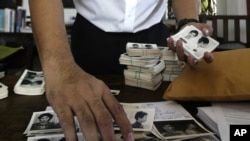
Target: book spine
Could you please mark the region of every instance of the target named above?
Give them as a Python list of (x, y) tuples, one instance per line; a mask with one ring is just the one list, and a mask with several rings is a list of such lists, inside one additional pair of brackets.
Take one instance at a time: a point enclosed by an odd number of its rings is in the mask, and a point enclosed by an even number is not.
[(21, 32), (21, 31), (25, 26), (25, 13), (26, 13), (24, 8), (20, 7), (18, 7), (16, 11), (16, 16), (15, 29), (16, 27), (15, 31), (17, 32)]
[(5, 20), (4, 22), (5, 18), (4, 13), (4, 9), (0, 9), (0, 32), (4, 32), (5, 26)]
[(4, 11), (4, 32), (14, 32), (15, 17), (15, 10), (7, 8), (5, 8)]

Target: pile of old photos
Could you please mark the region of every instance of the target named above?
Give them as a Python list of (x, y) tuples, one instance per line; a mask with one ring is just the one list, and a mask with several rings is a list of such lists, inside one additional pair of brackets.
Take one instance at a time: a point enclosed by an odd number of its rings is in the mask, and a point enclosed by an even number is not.
[(181, 40), (183, 44), (184, 52), (187, 55), (191, 55), (194, 57), (198, 60), (199, 60), (202, 58), (203, 58), (205, 52), (212, 52), (219, 44), (219, 42), (208, 36), (204, 36), (204, 34), (198, 29), (194, 26), (190, 25), (191, 26), (186, 26), (186, 27), (176, 34), (171, 37), (173, 38), (176, 44), (177, 40)]
[(184, 63), (181, 63), (177, 58), (176, 54), (167, 47), (160, 47), (155, 44), (150, 44), (138, 43), (128, 42), (126, 46), (126, 53), (121, 54), (119, 60), (120, 64), (126, 65), (127, 69), (124, 70), (125, 82), (126, 85), (138, 87), (147, 89), (151, 90), (155, 90), (161, 85), (162, 81), (172, 81), (179, 75), (182, 70), (184, 66)]
[(0, 82), (0, 99), (4, 99), (4, 98), (8, 97), (8, 87), (4, 84)]
[(183, 70), (183, 69), (185, 66), (185, 62), (181, 61), (179, 61), (177, 56), (176, 53), (171, 50), (167, 47), (160, 47), (158, 48), (162, 48), (161, 51), (162, 55), (161, 56), (161, 60), (163, 60), (165, 64), (165, 67), (163, 71), (162, 72), (163, 77), (163, 81), (174, 81), (179, 75)]
[(120, 64), (127, 65), (127, 69), (124, 70), (125, 84), (131, 86), (139, 87), (152, 90), (156, 90), (160, 85), (162, 82), (162, 76), (161, 72), (165, 67), (164, 62), (160, 60), (161, 52), (159, 48), (158, 48), (156, 44), (148, 44), (136, 43), (128, 42), (126, 46), (126, 53), (122, 54), (121, 55), (119, 59)]
[(32, 71), (27, 69), (26, 68), (17, 82), (14, 87), (14, 91), (16, 94), (25, 95), (40, 95), (44, 94), (45, 90), (45, 85), (44, 76), (42, 71)]
[[(134, 132), (134, 136), (137, 141), (147, 141), (176, 140), (188, 140), (197, 141), (201, 139), (211, 141), (219, 141), (214, 135), (214, 134), (205, 128), (188, 113), (182, 106), (177, 103), (173, 101), (163, 101), (161, 102), (139, 103), (121, 103), (133, 128)], [(34, 112), (28, 125), (24, 133), (28, 136), (28, 141), (36, 141), (39, 139), (44, 139), (56, 141), (60, 141), (65, 140), (60, 124), (56, 115), (51, 107), (47, 107), (45, 111)], [(115, 136), (117, 141), (124, 141), (118, 125), (113, 120), (113, 124), (115, 132)], [(81, 130), (77, 118), (75, 118), (75, 125), (79, 141), (84, 141), (84, 134)]]

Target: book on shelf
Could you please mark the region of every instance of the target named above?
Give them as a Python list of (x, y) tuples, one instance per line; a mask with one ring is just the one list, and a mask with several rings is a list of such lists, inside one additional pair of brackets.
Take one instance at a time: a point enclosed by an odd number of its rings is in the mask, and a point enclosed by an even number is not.
[[(31, 26), (27, 25), (28, 22), (26, 16), (26, 9), (20, 6), (18, 6), (17, 9), (6, 8), (0, 9), (0, 32), (11, 32), (9, 33), (18, 32), (16, 33), (23, 32), (27, 32), (27, 26), (28, 27), (30, 27), (29, 29), (29, 33), (31, 32)], [(26, 30), (24, 30), (25, 28)]]
[(16, 22), (15, 27), (16, 25), (15, 29), (16, 27), (16, 32), (23, 32), (20, 30), (26, 27), (26, 9), (25, 9), (22, 7), (17, 7), (16, 14), (16, 19), (15, 24)]
[(13, 9), (7, 8), (3, 8), (5, 9), (0, 9), (0, 32), (14, 32), (15, 30), (15, 10)]

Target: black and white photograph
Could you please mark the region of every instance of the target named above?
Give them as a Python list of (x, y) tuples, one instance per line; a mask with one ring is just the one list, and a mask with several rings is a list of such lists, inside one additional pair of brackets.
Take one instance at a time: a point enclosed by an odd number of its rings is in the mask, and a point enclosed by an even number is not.
[(28, 71), (25, 76), (23, 80), (20, 85), (22, 87), (40, 87), (43, 83), (43, 78), (44, 80), (43, 73), (36, 72), (32, 72)]
[(138, 111), (137, 113), (136, 111), (134, 118), (135, 118), (135, 122), (132, 124), (132, 128), (142, 128), (143, 129), (144, 128), (144, 124), (147, 120), (148, 113), (143, 111)]
[(152, 44), (140, 43), (128, 42), (126, 45), (126, 51), (129, 56), (142, 56), (146, 58), (150, 58), (159, 57), (161, 55), (161, 51), (156, 44)]
[(44, 94), (45, 90), (45, 85), (44, 76), (42, 71), (33, 71), (26, 69), (25, 69), (15, 85), (14, 90), (16, 94), (27, 95), (40, 95)]
[(178, 120), (160, 121), (156, 121), (154, 122), (154, 126), (157, 131), (159, 135), (165, 139), (173, 139), (186, 137), (190, 137), (210, 135), (212, 134), (211, 132), (207, 130), (201, 125), (199, 123), (192, 119), (188, 120)]
[(43, 111), (41, 112), (34, 112), (32, 115), (31, 119), (27, 128), (24, 133), (29, 135), (30, 134), (48, 133), (58, 132), (62, 132), (62, 130), (58, 119), (56, 114), (52, 111)]
[[(130, 122), (132, 126), (134, 131), (151, 131), (151, 129), (153, 125), (154, 117), (155, 113), (155, 109), (151, 108), (153, 109), (147, 108), (149, 109), (144, 108), (146, 109), (140, 108), (141, 109), (129, 108), (124, 108), (125, 111)], [(116, 129), (119, 127), (117, 126), (115, 126), (116, 125), (114, 122), (114, 125)]]
[(186, 55), (191, 55), (197, 59), (198, 60), (199, 60), (203, 57), (205, 52), (212, 52), (219, 44), (219, 42), (209, 36), (205, 36), (200, 30), (193, 26), (186, 26), (186, 27), (176, 34), (172, 36), (172, 37), (176, 43), (179, 40), (181, 40), (183, 44), (184, 52), (185, 50)]

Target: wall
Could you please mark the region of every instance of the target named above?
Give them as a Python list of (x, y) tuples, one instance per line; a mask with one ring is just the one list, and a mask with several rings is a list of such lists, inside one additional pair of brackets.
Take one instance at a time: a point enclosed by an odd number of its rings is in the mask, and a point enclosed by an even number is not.
[(247, 11), (246, 0), (217, 0), (217, 5), (218, 15), (226, 15), (224, 14), (233, 15), (247, 15)]
[[(217, 15), (247, 15), (247, 7), (246, 0), (217, 0)], [(241, 30), (240, 28), (242, 34), (241, 39), (242, 42), (246, 42), (246, 23), (243, 21), (240, 22), (241, 26)], [(233, 22), (229, 22), (229, 40), (233, 40), (234, 38), (234, 29), (232, 28), (234, 25), (234, 23)], [(224, 29), (222, 28), (222, 24), (220, 21), (218, 24), (218, 29)], [(222, 30), (219, 30), (217, 34), (222, 36)]]

